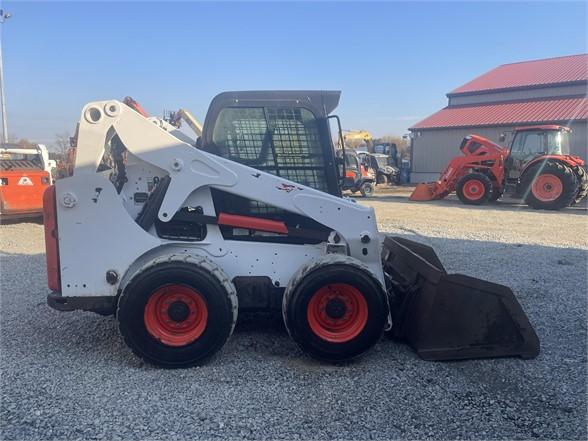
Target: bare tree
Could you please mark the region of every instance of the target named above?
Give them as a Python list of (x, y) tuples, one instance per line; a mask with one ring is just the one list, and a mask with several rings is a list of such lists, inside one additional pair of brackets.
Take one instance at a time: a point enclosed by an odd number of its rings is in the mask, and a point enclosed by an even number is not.
[(55, 135), (55, 139), (54, 144), (56, 153), (60, 156), (61, 159), (65, 158), (67, 150), (70, 148), (70, 134), (66, 131)]
[(367, 147), (367, 143), (363, 140), (361, 139), (349, 139), (345, 140), (345, 142), (346, 147), (356, 149), (359, 147)]
[(25, 148), (33, 147), (35, 145), (27, 139), (26, 138), (22, 138), (16, 142), (20, 147)]

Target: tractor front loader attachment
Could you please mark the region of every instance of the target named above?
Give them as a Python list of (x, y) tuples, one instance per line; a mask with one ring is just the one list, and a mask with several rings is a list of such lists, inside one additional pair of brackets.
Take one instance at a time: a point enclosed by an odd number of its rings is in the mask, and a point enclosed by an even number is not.
[(383, 267), (386, 274), (393, 323), (392, 336), (404, 340), (425, 360), (450, 360), (512, 356), (519, 356), (525, 359), (537, 357), (540, 349), (539, 339), (511, 289), (505, 286), (459, 274), (447, 274), (441, 262), (431, 247), (400, 237), (385, 236), (382, 253)]
[(419, 183), (415, 188), (411, 195), (410, 194), (409, 200), (416, 201), (428, 201), (432, 200), (441, 199), (446, 196), (442, 193), (445, 193), (438, 187), (440, 187), (436, 181), (431, 183)]

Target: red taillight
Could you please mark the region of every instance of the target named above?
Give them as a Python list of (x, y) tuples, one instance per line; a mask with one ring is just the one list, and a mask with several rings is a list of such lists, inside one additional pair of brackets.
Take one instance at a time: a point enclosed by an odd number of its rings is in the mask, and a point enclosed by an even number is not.
[(47, 265), (48, 287), (53, 291), (57, 292), (61, 291), (60, 270), (58, 238), (58, 231), (56, 207), (55, 185), (50, 185), (45, 191), (43, 197), (44, 228), (45, 232), (46, 258)]

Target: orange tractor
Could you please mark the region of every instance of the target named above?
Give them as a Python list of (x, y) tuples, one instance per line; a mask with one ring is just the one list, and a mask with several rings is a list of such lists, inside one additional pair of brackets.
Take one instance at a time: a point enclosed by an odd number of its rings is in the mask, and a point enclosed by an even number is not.
[(436, 182), (418, 184), (409, 200), (422, 201), (441, 199), (455, 191), (461, 203), (479, 205), (489, 201), (497, 201), (504, 193), (522, 199), (530, 206), (537, 209), (558, 210), (578, 203), (588, 195), (588, 177), (584, 168), (585, 163), (580, 157), (570, 155), (569, 140), (570, 128), (556, 125), (543, 125), (516, 128), (510, 148), (505, 148), (483, 137), (476, 135), (470, 135), (464, 138), (460, 147), (463, 156), (454, 157)]

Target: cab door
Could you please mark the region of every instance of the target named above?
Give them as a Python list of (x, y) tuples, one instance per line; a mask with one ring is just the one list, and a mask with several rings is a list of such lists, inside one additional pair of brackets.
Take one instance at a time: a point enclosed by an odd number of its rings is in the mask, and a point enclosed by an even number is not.
[(505, 163), (508, 179), (519, 179), (522, 171), (527, 163), (538, 157), (546, 154), (546, 133), (543, 131), (522, 131), (516, 133), (515, 137), (511, 146), (510, 153)]

